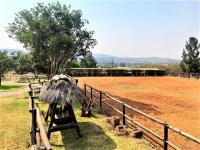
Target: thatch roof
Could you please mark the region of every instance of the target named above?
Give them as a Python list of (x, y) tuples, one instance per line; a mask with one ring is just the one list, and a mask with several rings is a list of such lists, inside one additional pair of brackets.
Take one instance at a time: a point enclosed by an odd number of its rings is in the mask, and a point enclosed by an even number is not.
[(68, 103), (69, 104), (71, 104), (73, 97), (75, 97), (80, 100), (87, 99), (87, 98), (84, 94), (82, 90), (77, 86), (72, 78), (68, 76), (62, 75), (57, 75), (52, 78), (52, 79), (48, 81), (47, 85), (44, 85), (41, 89), (40, 96), (40, 100), (44, 102), (52, 104), (52, 103), (56, 103), (61, 105), (64, 106)]

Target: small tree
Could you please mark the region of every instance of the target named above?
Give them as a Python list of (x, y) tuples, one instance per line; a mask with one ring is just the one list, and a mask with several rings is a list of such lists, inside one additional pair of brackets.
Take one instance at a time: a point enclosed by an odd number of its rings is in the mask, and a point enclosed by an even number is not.
[(185, 49), (183, 49), (182, 60), (180, 63), (180, 67), (182, 68), (183, 72), (193, 73), (197, 73), (200, 72), (200, 59), (199, 55), (200, 51), (199, 52), (200, 44), (198, 44), (198, 39), (197, 39), (194, 37), (190, 37), (189, 40), (189, 42), (186, 42)]
[(12, 57), (13, 62), (14, 66), (13, 69), (16, 73), (23, 74), (30, 72), (33, 72), (34, 69), (33, 68), (32, 56), (28, 53), (24, 53), (20, 51), (16, 52)]
[(85, 24), (88, 24), (88, 20), (82, 19), (82, 12), (79, 10), (71, 10), (71, 6), (62, 5), (58, 2), (45, 5), (40, 3), (35, 7), (29, 10), (23, 10), (16, 14), (15, 20), (11, 23), (7, 29), (10, 37), (15, 39), (24, 44), (25, 48), (31, 51), (31, 54), (37, 58), (33, 59), (37, 61), (39, 60), (45, 62), (44, 64), (50, 63), (50, 75), (53, 76), (57, 73), (61, 64), (67, 65), (66, 64), (75, 58), (86, 55), (88, 50), (96, 44), (96, 40), (92, 38), (94, 31), (89, 31), (85, 28)]
[(11, 60), (9, 56), (7, 55), (7, 51), (0, 50), (0, 86), (1, 84), (1, 78), (5, 72), (9, 71), (11, 66)]

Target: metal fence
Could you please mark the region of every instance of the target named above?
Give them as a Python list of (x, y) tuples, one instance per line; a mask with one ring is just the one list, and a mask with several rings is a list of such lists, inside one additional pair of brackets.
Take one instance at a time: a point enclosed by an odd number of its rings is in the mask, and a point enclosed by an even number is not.
[[(139, 126), (144, 132), (145, 130), (144, 134), (162, 147), (166, 150), (170, 148), (178, 150), (182, 148), (185, 149), (186, 146), (187, 148), (187, 142), (184, 142), (182, 146), (180, 147), (175, 144), (177, 143), (172, 143), (169, 138), (169, 135), (175, 133), (187, 139), (185, 140), (192, 143), (189, 144), (191, 144), (193, 148), (191, 149), (200, 149), (200, 140), (184, 132), (179, 129), (174, 127), (171, 125), (167, 123), (150, 116), (137, 109), (136, 109), (122, 101), (119, 100), (100, 90), (96, 89), (89, 85), (85, 84), (84, 85), (84, 89), (85, 95), (86, 95), (90, 98), (95, 100), (95, 103), (108, 114), (113, 115), (119, 114), (121, 117), (123, 125), (126, 125), (130, 127), (135, 127)], [(162, 136), (156, 133), (155, 131), (151, 130), (140, 122), (142, 120), (140, 119), (133, 119), (132, 113), (130, 112), (134, 112), (135, 116), (138, 116), (135, 118), (140, 118), (140, 116), (144, 117), (144, 118), (152, 121), (161, 127), (162, 131)], [(174, 133), (172, 133), (168, 131), (172, 131)]]

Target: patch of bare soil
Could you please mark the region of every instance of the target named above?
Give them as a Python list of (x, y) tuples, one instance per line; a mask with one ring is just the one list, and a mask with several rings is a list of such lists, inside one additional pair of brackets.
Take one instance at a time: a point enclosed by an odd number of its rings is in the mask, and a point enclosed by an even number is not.
[[(106, 92), (125, 101), (134, 107), (154, 117), (167, 122), (183, 131), (196, 137), (200, 138), (200, 80), (190, 79), (175, 77), (79, 77), (79, 86), (83, 87), (83, 84), (86, 83), (98, 89)], [(173, 141), (179, 142), (183, 142), (183, 139), (177, 135), (174, 135), (170, 137)], [(145, 126), (150, 122), (144, 122)]]

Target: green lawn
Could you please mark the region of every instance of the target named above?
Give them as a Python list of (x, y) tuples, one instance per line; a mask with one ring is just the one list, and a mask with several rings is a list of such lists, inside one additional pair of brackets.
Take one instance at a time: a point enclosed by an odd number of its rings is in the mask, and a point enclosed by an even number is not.
[[(75, 112), (78, 121), (82, 136), (82, 138), (78, 138), (76, 134), (75, 129), (65, 130), (66, 131), (56, 132), (52, 133), (51, 138), (51, 142), (53, 149), (62, 150), (103, 150), (101, 149), (110, 150), (114, 149), (119, 150), (149, 150), (153, 149), (151, 145), (147, 142), (142, 139), (136, 139), (125, 137), (115, 135), (113, 130), (107, 125), (106, 121), (106, 117), (102, 115), (98, 115), (95, 111), (93, 116), (89, 118), (85, 117), (80, 117), (80, 106), (76, 103), (74, 104)], [(30, 148), (29, 145), (30, 138), (29, 133), (29, 128), (30, 118), (28, 110), (28, 98), (24, 95), (13, 95), (15, 96), (4, 97), (0, 97), (0, 149), (19, 149), (21, 150)], [(47, 105), (38, 102), (39, 109), (46, 111)], [(44, 126), (47, 128), (47, 125)]]
[(23, 85), (18, 84), (4, 83), (4, 81), (0, 87), (0, 92), (4, 92), (12, 90), (15, 90), (23, 87)]
[(26, 95), (13, 95), (15, 96), (1, 97), (0, 98), (0, 149), (19, 149), (23, 150), (24, 149), (28, 149), (29, 145), (29, 124), (30, 122), (29, 118), (28, 105), (27, 97), (24, 96)]

